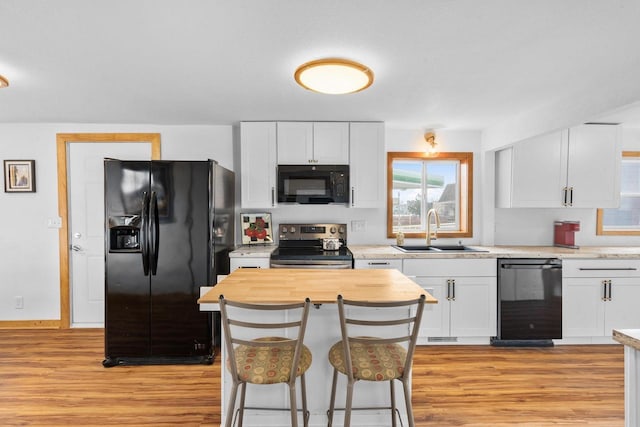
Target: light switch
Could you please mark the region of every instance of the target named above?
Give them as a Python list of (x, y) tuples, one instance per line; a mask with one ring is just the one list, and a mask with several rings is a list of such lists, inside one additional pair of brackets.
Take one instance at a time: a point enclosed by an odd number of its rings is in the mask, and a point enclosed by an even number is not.
[(57, 229), (61, 228), (62, 224), (62, 218), (60, 217), (51, 217), (53, 218), (48, 218), (47, 223), (47, 227), (50, 228), (57, 228)]

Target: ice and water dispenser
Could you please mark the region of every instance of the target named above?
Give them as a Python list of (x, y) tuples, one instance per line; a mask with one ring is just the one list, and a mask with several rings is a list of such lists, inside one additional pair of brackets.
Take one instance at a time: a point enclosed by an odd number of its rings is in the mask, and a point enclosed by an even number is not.
[(109, 252), (140, 252), (141, 248), (140, 243), (140, 237), (141, 219), (139, 215), (130, 215), (126, 216), (117, 216), (109, 218)]

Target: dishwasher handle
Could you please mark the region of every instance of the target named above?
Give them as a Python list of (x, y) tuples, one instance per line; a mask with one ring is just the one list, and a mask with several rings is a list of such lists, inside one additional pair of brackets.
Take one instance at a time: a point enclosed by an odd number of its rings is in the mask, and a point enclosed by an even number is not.
[(500, 268), (507, 269), (541, 269), (545, 270), (554, 269), (562, 269), (562, 265), (550, 264), (502, 264)]

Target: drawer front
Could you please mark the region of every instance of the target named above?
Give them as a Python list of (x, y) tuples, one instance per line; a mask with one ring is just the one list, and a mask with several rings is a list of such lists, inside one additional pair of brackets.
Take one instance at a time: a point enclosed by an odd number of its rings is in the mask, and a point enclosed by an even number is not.
[(403, 268), (403, 259), (358, 259), (354, 261), (354, 269), (396, 269), (402, 272)]
[(230, 258), (230, 270), (233, 271), (239, 268), (269, 268), (270, 260), (269, 258)]
[(640, 277), (640, 260), (616, 260), (610, 259), (604, 260), (598, 259), (584, 260), (586, 259), (576, 260), (569, 260), (565, 259), (563, 262), (563, 277), (600, 277), (604, 278), (619, 277)]
[(426, 276), (449, 277), (480, 276), (495, 277), (497, 274), (497, 263), (496, 259), (463, 259), (457, 258), (455, 259), (407, 259), (403, 260), (404, 275), (413, 276)]

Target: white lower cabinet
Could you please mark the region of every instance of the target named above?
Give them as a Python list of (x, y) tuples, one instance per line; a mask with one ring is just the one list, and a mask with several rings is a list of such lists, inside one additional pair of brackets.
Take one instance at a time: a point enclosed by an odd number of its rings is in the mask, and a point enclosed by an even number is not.
[(404, 273), (415, 281), (438, 300), (438, 304), (426, 304), (419, 335), (418, 344), (441, 343), (453, 343), (488, 344), (491, 336), (495, 336), (497, 328), (497, 302), (496, 259), (405, 259), (403, 263)]
[(232, 272), (239, 268), (270, 268), (270, 257), (230, 257), (230, 272)]
[(633, 260), (564, 260), (563, 265), (563, 339), (569, 343), (612, 342), (612, 329), (640, 329), (640, 311), (637, 306), (640, 299), (640, 262)]

